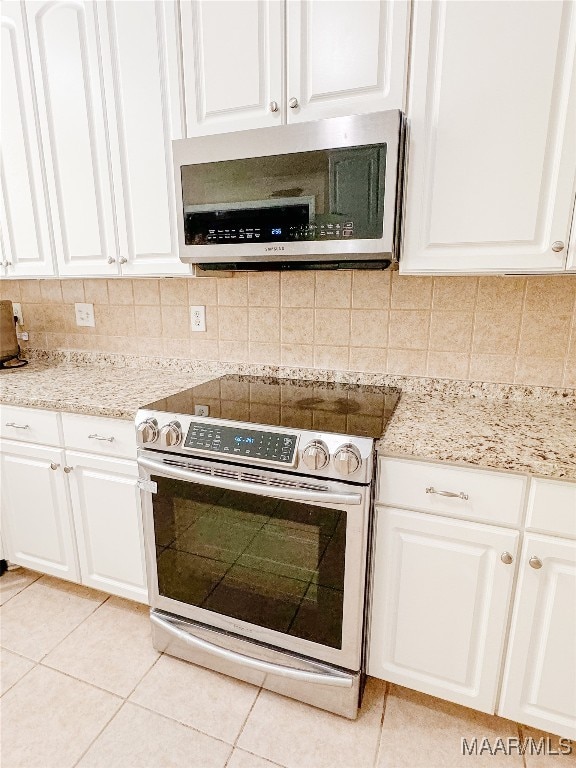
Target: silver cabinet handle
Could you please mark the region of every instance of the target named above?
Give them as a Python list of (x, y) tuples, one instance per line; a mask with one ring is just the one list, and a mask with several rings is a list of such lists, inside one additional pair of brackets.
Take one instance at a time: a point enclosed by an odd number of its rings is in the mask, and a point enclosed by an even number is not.
[(28, 425), (21, 425), (11, 422), (7, 423), (6, 422), (6, 426), (18, 429), (28, 429), (31, 427)]
[(122, 256), (119, 260), (119, 263), (122, 264), (126, 264), (128, 260), (127, 258), (123, 257)]
[(333, 673), (308, 671), (261, 660), (250, 656), (227, 649), (185, 632), (173, 624), (154, 613), (150, 613), (151, 622), (171, 634), (187, 645), (200, 649), (205, 652), (230, 662), (242, 664), (243, 667), (249, 667), (266, 673), (308, 682), (346, 688), (352, 687), (352, 678)]
[(50, 468), (52, 470), (56, 470), (58, 469), (60, 465), (58, 463), (52, 462), (51, 461)]
[(107, 263), (111, 265), (112, 264), (116, 263), (116, 259), (115, 258), (110, 256), (107, 260)]
[(537, 569), (541, 569), (543, 565), (542, 561), (536, 556), (532, 556), (529, 560), (529, 564), (532, 568)]
[(279, 111), (279, 107), (277, 102), (275, 101), (271, 101), (269, 105), (269, 108), (272, 113), (275, 113)]
[(441, 491), (437, 490), (433, 487), (429, 487), (425, 489), (427, 494), (434, 494), (446, 497), (455, 498), (459, 498), (463, 500), (468, 500), (468, 495), (463, 492), (458, 493), (447, 491)]
[(565, 245), (564, 242), (560, 241), (556, 241), (554, 242), (553, 242), (551, 247), (553, 252), (560, 252), (564, 249)]
[(92, 434), (88, 435), (88, 439), (93, 439), (101, 441), (106, 441), (111, 443), (113, 442), (115, 438), (113, 436), (109, 437), (98, 436), (100, 435), (96, 434)]
[(2, 262), (2, 266), (6, 268), (12, 265), (12, 262), (7, 260), (5, 260)]
[(149, 471), (151, 475), (156, 475), (230, 490), (253, 493), (257, 495), (304, 501), (316, 501), (327, 504), (332, 503), (338, 504), (357, 505), (362, 504), (362, 496), (358, 493), (341, 493), (329, 491), (314, 491), (271, 485), (263, 485), (230, 478), (222, 478), (171, 466), (144, 457), (140, 457), (137, 464)]
[(292, 97), (291, 99), (290, 97), (288, 104), (291, 109), (296, 109), (299, 105), (298, 99), (294, 97)]
[(72, 466), (64, 466), (63, 471), (68, 474), (71, 472), (72, 472), (73, 468)]
[(507, 551), (504, 551), (501, 555), (501, 561), (505, 564), (510, 565), (513, 561), (513, 557), (511, 553)]

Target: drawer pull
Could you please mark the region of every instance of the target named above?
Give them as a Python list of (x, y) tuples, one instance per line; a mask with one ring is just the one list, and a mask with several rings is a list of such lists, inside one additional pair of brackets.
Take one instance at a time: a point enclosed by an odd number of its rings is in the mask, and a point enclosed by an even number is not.
[(55, 471), (56, 470), (58, 469), (60, 465), (58, 463), (52, 462), (51, 461), (50, 468), (50, 469)]
[(541, 569), (543, 565), (542, 561), (536, 556), (532, 556), (529, 560), (529, 564), (532, 568), (537, 569)]
[(504, 551), (501, 555), (501, 561), (505, 564), (510, 565), (513, 561), (513, 557), (511, 553), (507, 551)]
[(115, 440), (113, 436), (109, 437), (104, 437), (97, 434), (92, 434), (88, 436), (89, 439), (93, 439), (101, 441), (106, 441), (111, 443)]
[(13, 422), (9, 422), (5, 424), (7, 427), (11, 427), (19, 429), (28, 429), (31, 427), (28, 425), (20, 425)]
[(63, 467), (64, 472), (67, 474), (71, 473), (73, 469), (73, 467), (67, 465)]
[(464, 500), (468, 500), (468, 495), (463, 492), (458, 493), (447, 491), (439, 491), (431, 487), (426, 488), (426, 494), (434, 494), (446, 497), (454, 498), (458, 498)]

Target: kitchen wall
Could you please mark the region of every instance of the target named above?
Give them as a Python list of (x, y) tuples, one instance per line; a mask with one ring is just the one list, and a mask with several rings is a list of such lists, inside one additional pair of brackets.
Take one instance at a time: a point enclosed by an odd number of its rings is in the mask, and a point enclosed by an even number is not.
[[(4, 281), (0, 287), (2, 297), (21, 302), (32, 348), (107, 351), (146, 355), (260, 363), (537, 385), (576, 387), (576, 276), (484, 277), (404, 277), (395, 272), (343, 272), (257, 273), (215, 278), (52, 280)], [(96, 328), (82, 328), (75, 325), (74, 302), (94, 303)], [(206, 305), (207, 332), (190, 333), (189, 305)]]

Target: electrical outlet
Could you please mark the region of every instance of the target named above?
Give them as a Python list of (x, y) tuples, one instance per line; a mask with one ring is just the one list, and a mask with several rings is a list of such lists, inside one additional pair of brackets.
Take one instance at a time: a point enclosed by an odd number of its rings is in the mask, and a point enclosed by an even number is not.
[(75, 303), (76, 326), (95, 327), (94, 306), (92, 303)]
[(190, 308), (191, 330), (194, 332), (206, 332), (206, 323), (205, 306), (192, 306)]
[(13, 314), (16, 318), (17, 316), (17, 321), (19, 325), (23, 325), (24, 323), (22, 308), (20, 303), (13, 303)]
[(207, 405), (201, 405), (199, 404), (194, 406), (194, 415), (196, 416), (205, 417), (209, 416), (209, 406)]

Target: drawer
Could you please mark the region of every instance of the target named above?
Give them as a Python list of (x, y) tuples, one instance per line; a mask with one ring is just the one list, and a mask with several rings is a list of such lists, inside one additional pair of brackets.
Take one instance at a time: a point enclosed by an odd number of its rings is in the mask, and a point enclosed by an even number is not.
[[(378, 476), (376, 501), (387, 506), (398, 507), (490, 523), (517, 526), (521, 525), (523, 508), (528, 479), (523, 476), (401, 459), (380, 458)], [(447, 497), (446, 493), (456, 495)]]
[(0, 404), (0, 437), (28, 442), (57, 446), (61, 445), (59, 425), (59, 412), (30, 408), (25, 408)]
[(126, 420), (93, 416), (86, 416), (68, 413), (62, 413), (64, 443), (67, 449), (76, 449), (81, 451), (119, 457), (135, 458), (137, 449), (134, 422)]
[(528, 506), (527, 528), (548, 534), (572, 537), (576, 538), (576, 483), (562, 482), (563, 481), (537, 478), (532, 478), (530, 487)]

